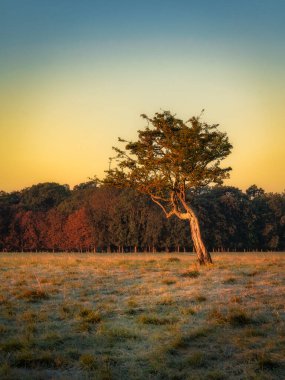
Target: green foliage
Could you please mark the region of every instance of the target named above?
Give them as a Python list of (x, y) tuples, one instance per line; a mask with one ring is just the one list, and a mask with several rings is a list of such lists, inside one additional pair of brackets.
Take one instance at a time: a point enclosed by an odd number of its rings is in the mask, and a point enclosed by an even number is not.
[(3, 191), (0, 191), (0, 207), (13, 205), (19, 203), (21, 195), (20, 196), (20, 192), (15, 192), (7, 193)]
[(23, 189), (21, 196), (21, 202), (23, 206), (27, 209), (35, 211), (46, 211), (56, 206), (60, 203), (71, 194), (68, 185), (60, 185), (56, 183), (42, 183), (37, 185), (33, 185), (31, 188)]
[[(212, 184), (221, 184), (232, 168), (221, 168), (220, 163), (230, 152), (232, 147), (226, 134), (217, 130), (218, 124), (210, 125), (200, 121), (200, 117), (193, 117), (185, 123), (167, 111), (156, 113), (153, 119), (145, 115), (141, 116), (148, 121), (148, 126), (143, 130), (138, 131), (138, 140), (134, 142), (128, 142), (119, 138), (120, 142), (126, 143), (125, 148), (121, 150), (115, 146), (117, 167), (108, 169), (105, 183), (124, 188), (128, 187), (150, 196), (152, 200), (162, 209), (166, 217), (169, 218), (174, 215), (180, 219), (189, 221), (194, 246), (200, 264), (212, 263), (211, 257), (204, 244), (200, 231), (198, 219), (194, 211), (187, 201), (187, 191)], [(168, 252), (168, 245), (166, 241), (166, 249)]]
[(262, 197), (265, 193), (265, 191), (261, 188), (259, 188), (255, 185), (251, 185), (246, 191), (247, 196), (251, 199), (257, 198), (258, 197)]
[[(116, 168), (108, 170), (106, 182), (124, 187), (128, 186), (148, 194), (164, 195), (166, 191), (172, 191), (181, 187), (189, 188), (205, 186), (214, 183), (221, 184), (223, 179), (227, 178), (231, 168), (221, 168), (220, 163), (230, 152), (232, 147), (225, 133), (218, 131), (218, 124), (210, 125), (201, 121), (199, 117), (193, 117), (185, 123), (166, 110), (162, 113), (156, 113), (153, 119), (145, 115), (141, 116), (148, 121), (147, 129), (138, 131), (138, 140), (134, 142), (127, 142), (124, 149), (114, 148), (117, 154), (116, 159), (118, 163)], [(119, 139), (120, 142), (126, 143), (124, 139)]]
[[(0, 195), (0, 250), (54, 250), (58, 251), (67, 250), (118, 251), (120, 246), (121, 252), (139, 251), (189, 251), (193, 249), (189, 237), (189, 225), (186, 220), (178, 223), (175, 218), (167, 219), (147, 196), (130, 189), (119, 189), (112, 187), (102, 186), (70, 191), (68, 197), (46, 211), (37, 211), (33, 209), (41, 196), (36, 195), (36, 199), (31, 198), (29, 202), (25, 197), (26, 191)], [(225, 187), (201, 188), (187, 192), (187, 197), (195, 209), (200, 221), (204, 239), (210, 250), (233, 251), (254, 250), (285, 250), (285, 194), (266, 193), (253, 198), (235, 187)], [(21, 199), (23, 195), (25, 202)]]

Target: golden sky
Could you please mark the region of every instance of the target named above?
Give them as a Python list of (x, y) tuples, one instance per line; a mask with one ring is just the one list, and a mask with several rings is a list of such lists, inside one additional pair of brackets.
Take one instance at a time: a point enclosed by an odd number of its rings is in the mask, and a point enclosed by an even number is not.
[(285, 28), (281, 16), (285, 9), (284, 3), (277, 1), (273, 6), (264, 1), (234, 2), (231, 8), (226, 1), (211, 2), (171, 1), (136, 5), (126, 0), (119, 3), (110, 1), (107, 6), (98, 1), (62, 1), (57, 8), (56, 2), (16, 1), (12, 3), (3, 1), (0, 6), (0, 51), (3, 58), (0, 65), (0, 99), (1, 103), (0, 124), (0, 189), (7, 191), (17, 190), (45, 181), (64, 183), (73, 186), (95, 175), (103, 177), (118, 136), (135, 140), (137, 130), (146, 125), (139, 115), (144, 113), (150, 116), (161, 110), (169, 110), (185, 120), (205, 109), (203, 118), (207, 122), (219, 123), (221, 131), (226, 131), (234, 148), (232, 153), (225, 163), (232, 166), (231, 179), (225, 183), (245, 189), (254, 183), (267, 191), (282, 192), (285, 188), (285, 129), (284, 102), (285, 98), (284, 49)]

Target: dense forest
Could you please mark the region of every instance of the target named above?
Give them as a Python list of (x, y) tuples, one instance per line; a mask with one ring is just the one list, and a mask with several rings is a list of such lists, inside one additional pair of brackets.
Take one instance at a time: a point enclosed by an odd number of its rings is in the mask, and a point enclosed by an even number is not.
[[(91, 180), (76, 186), (72, 190), (66, 185), (51, 183), (38, 184), (18, 192), (0, 192), (0, 251), (69, 251), (92, 252), (190, 251), (193, 249), (188, 224), (174, 218), (166, 219), (157, 205), (153, 204), (147, 197), (129, 189), (122, 190), (107, 186), (98, 186), (96, 181)], [(244, 192), (234, 187), (223, 186), (199, 189), (186, 195), (199, 216), (203, 236), (210, 251), (285, 250), (285, 193), (266, 193), (261, 189), (253, 185)]]

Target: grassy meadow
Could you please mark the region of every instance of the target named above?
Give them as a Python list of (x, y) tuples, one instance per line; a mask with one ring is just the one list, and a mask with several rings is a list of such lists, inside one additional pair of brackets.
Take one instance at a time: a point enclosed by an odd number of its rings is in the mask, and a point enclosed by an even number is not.
[(215, 265), (199, 268), (196, 264), (194, 254), (138, 254), (134, 255), (72, 254), (6, 254), (0, 254), (0, 379), (207, 379), (211, 380), (232, 379), (285, 379), (285, 321), (284, 306), (285, 284), (285, 255), (281, 253), (225, 253), (213, 254)]

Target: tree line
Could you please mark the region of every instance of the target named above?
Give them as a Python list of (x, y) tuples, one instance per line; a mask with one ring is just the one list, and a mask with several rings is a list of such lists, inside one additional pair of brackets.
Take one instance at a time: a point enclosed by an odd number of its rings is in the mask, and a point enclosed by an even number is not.
[[(193, 251), (193, 244), (189, 235), (189, 226), (187, 222), (165, 218), (160, 208), (145, 195), (131, 189), (120, 189), (107, 185), (99, 185), (95, 179), (75, 186), (72, 191), (68, 186), (55, 183), (41, 183), (17, 192), (0, 192), (0, 251), (67, 251), (90, 252), (148, 252), (171, 251)], [(221, 186), (199, 188), (188, 192), (187, 196), (199, 217), (203, 239), (211, 251), (233, 251), (256, 250), (260, 251), (285, 250), (285, 193), (268, 193), (254, 185), (244, 192), (235, 187)]]

